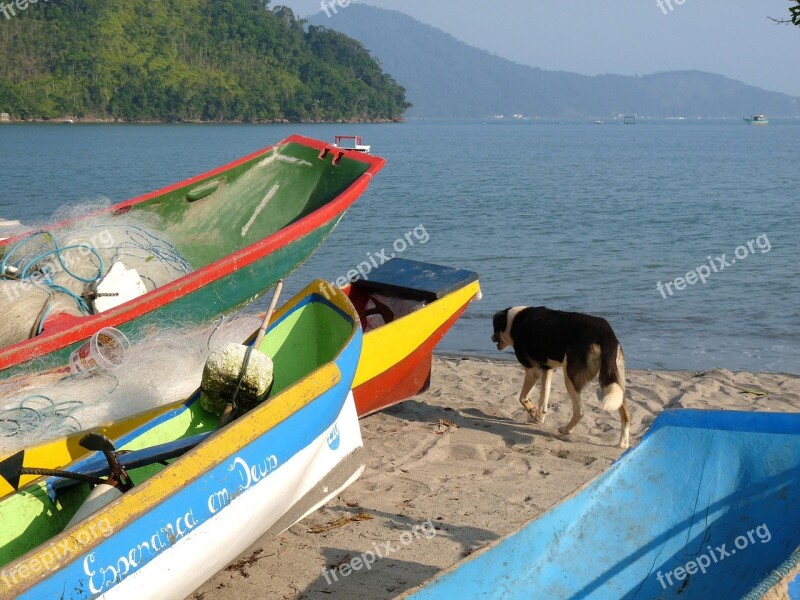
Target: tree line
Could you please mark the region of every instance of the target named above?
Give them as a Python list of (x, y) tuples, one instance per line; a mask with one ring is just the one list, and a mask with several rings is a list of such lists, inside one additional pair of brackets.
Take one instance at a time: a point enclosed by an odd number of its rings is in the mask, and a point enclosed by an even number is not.
[(10, 19), (0, 18), (0, 110), (20, 119), (50, 118), (68, 116), (119, 119), (130, 121), (232, 121), (259, 122), (279, 120), (400, 119), (409, 106), (404, 91), (380, 66), (360, 43), (322, 26), (308, 26), (285, 7), (270, 8), (268, 0), (54, 0), (47, 3), (40, 2)]

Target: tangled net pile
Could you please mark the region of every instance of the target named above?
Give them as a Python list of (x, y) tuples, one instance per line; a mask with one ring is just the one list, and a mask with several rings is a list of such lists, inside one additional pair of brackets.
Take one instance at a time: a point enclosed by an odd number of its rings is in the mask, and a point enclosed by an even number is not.
[(93, 300), (99, 296), (95, 288), (115, 263), (120, 262), (129, 269), (136, 269), (148, 292), (192, 272), (191, 266), (174, 245), (158, 232), (159, 223), (153, 215), (138, 215), (138, 219), (128, 217), (106, 215), (80, 218), (74, 224), (63, 227), (43, 228), (0, 250), (0, 310), (6, 317), (6, 324), (0, 331), (0, 348), (41, 334), (48, 315), (61, 313), (76, 316), (94, 314)]
[(219, 319), (214, 323), (201, 326), (179, 325), (171, 329), (163, 329), (142, 340), (135, 340), (122, 366), (114, 370), (96, 370), (71, 376), (68, 370), (42, 371), (0, 382), (0, 454), (13, 452), (32, 445), (119, 420), (189, 397), (199, 387), (206, 359), (213, 351), (230, 343), (242, 343), (260, 324), (262, 318), (255, 314), (241, 314)]

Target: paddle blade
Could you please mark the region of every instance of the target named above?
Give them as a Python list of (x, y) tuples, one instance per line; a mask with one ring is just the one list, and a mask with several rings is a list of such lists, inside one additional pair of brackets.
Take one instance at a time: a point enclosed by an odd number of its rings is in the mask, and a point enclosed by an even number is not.
[(24, 450), (23, 450), (1, 461), (0, 462), (0, 477), (6, 480), (13, 489), (18, 490), (20, 478), (22, 474), (22, 469), (24, 461)]
[(89, 433), (81, 439), (79, 443), (81, 447), (91, 451), (104, 452), (114, 452), (115, 448), (113, 443), (107, 436), (97, 433)]

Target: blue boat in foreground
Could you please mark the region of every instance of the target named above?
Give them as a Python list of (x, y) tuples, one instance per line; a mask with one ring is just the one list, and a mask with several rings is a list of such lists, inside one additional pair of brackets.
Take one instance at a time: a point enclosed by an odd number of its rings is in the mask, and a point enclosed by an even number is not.
[(769, 597), (800, 599), (800, 414), (750, 413), (719, 411), (675, 410), (661, 414), (638, 446), (622, 456), (608, 471), (549, 512), (404, 596), (414, 600), (432, 600), (457, 598), (643, 600), (677, 598), (684, 600), (756, 600), (771, 590), (782, 592)]

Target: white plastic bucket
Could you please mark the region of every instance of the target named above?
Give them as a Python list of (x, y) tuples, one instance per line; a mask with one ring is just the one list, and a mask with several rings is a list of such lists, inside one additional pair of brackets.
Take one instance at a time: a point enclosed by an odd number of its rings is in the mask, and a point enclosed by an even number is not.
[(124, 334), (115, 328), (104, 328), (95, 334), (79, 348), (71, 353), (69, 364), (72, 374), (88, 371), (96, 368), (111, 369), (116, 368), (124, 362), (130, 348), (130, 343)]

